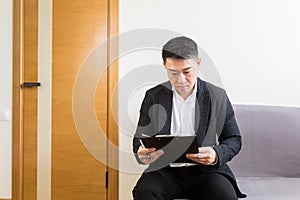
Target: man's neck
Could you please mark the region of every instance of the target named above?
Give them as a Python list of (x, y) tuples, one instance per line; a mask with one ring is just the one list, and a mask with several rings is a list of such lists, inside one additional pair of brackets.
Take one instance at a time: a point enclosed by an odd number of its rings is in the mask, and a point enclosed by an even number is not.
[(185, 93), (180, 93), (177, 91), (178, 94), (185, 100), (192, 94), (193, 90), (190, 91)]

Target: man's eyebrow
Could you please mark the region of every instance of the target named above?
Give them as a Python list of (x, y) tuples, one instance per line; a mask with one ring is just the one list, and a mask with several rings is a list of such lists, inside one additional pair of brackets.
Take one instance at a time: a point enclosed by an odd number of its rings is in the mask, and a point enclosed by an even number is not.
[(167, 70), (174, 72), (179, 72), (177, 70), (171, 69), (170, 68)]
[(192, 66), (190, 66), (185, 68), (181, 71), (186, 71), (192, 68)]
[[(185, 68), (181, 71), (186, 71), (191, 69), (192, 67), (193, 69), (193, 66), (189, 66)], [(179, 71), (174, 69), (168, 68), (169, 71), (175, 72), (179, 72)]]

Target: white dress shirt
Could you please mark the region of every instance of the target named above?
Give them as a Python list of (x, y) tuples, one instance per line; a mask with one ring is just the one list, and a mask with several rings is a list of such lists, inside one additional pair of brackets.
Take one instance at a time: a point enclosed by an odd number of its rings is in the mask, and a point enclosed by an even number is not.
[(196, 93), (196, 85), (189, 97), (185, 100), (180, 96), (176, 90), (172, 88), (173, 92), (172, 116), (171, 119), (171, 129), (170, 131), (171, 135), (178, 136), (191, 136), (195, 135), (194, 125), (195, 121), (195, 113)]
[[(185, 100), (180, 96), (176, 90), (172, 87), (173, 95), (172, 112), (171, 121), (171, 125), (170, 134), (176, 136), (194, 136), (195, 134), (194, 126), (195, 122), (195, 102), (196, 104), (197, 81), (192, 92), (189, 97)], [(170, 166), (173, 167), (184, 167), (198, 165), (195, 163), (171, 163)]]

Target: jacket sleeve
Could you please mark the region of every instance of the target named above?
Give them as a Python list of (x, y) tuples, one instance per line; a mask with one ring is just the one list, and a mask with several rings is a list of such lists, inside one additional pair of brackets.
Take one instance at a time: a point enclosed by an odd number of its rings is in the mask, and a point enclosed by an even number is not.
[(133, 144), (133, 151), (138, 163), (142, 164), (138, 157), (137, 154), (137, 152), (138, 150), (141, 145), (139, 141), (139, 138), (143, 137), (143, 134), (152, 135), (153, 130), (150, 116), (149, 111), (152, 104), (152, 101), (148, 91), (146, 93), (141, 106), (139, 118), (138, 123), (135, 134), (134, 133)]
[(240, 133), (235, 117), (234, 111), (232, 106), (226, 94), (225, 93), (225, 98), (224, 102), (226, 106), (226, 112), (224, 124), (220, 135), (218, 140), (219, 144), (215, 146), (214, 147), (215, 150), (218, 156), (218, 160), (217, 167), (219, 167), (224, 164), (231, 160), (234, 156), (238, 154), (241, 148), (242, 142)]

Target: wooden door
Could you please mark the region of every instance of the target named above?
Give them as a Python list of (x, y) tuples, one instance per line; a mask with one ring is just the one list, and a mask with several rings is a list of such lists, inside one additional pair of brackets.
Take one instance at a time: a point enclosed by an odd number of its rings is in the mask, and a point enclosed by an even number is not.
[[(116, 0), (53, 0), (52, 37), (52, 114), (51, 177), (51, 199), (56, 200), (97, 199), (118, 199), (118, 172), (105, 163), (116, 163), (118, 158), (116, 152), (112, 152), (105, 142), (101, 143), (101, 151), (108, 158), (103, 162), (98, 161), (85, 147), (79, 135), (74, 122), (72, 102), (74, 86), (79, 71), (87, 56), (99, 45), (117, 33), (117, 26), (118, 4)], [(25, 82), (38, 82), (38, 36), (38, 0), (14, 0), (14, 112), (13, 121), (14, 125), (13, 134), (13, 200), (32, 200), (37, 199), (37, 191), (39, 186), (37, 181), (38, 161), (37, 157), (38, 135), (37, 129), (38, 117), (38, 88), (20, 88), (19, 86)], [(117, 82), (117, 62), (113, 66), (108, 68), (100, 78), (95, 90), (95, 112), (99, 125), (109, 139), (117, 146), (117, 126), (112, 116), (111, 103), (112, 92)], [(116, 51), (117, 43), (111, 44), (107, 42), (106, 51), (102, 57), (107, 61), (114, 50)]]
[[(77, 74), (82, 64), (88, 55), (93, 49), (107, 39), (107, 2), (104, 0), (75, 0), (71, 1), (67, 0), (53, 0), (53, 80), (52, 92), (53, 96), (52, 111), (52, 177), (52, 198), (56, 200), (71, 199), (106, 199), (106, 166), (92, 157), (82, 144), (76, 129), (73, 118), (72, 107), (72, 96)], [(96, 105), (101, 105), (96, 112), (102, 129), (106, 132), (107, 122), (107, 71), (100, 80), (96, 94), (100, 97), (96, 99)], [(103, 153), (106, 154), (106, 146), (102, 146)], [(102, 57), (107, 60), (107, 54)]]

